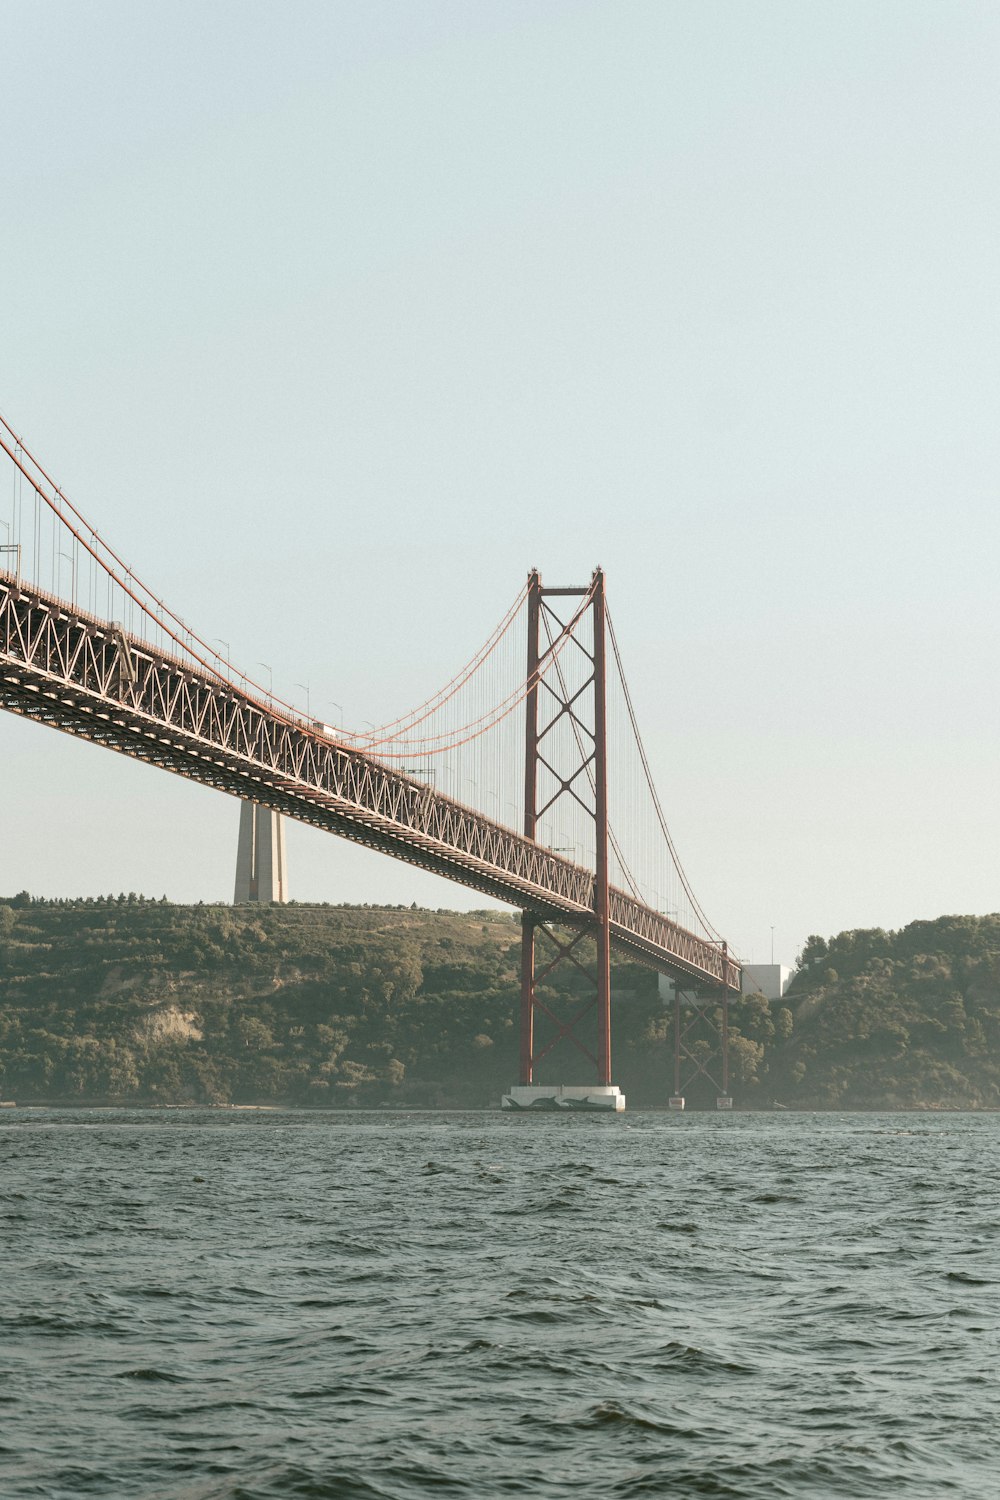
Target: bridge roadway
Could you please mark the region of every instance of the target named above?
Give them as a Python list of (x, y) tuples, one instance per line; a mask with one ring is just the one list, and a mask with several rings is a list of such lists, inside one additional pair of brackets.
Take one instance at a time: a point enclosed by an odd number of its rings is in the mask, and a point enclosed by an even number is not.
[[(119, 628), (0, 572), (0, 707), (254, 802), (443, 876), (545, 919), (583, 927), (594, 923), (594, 874), (419, 782), (252, 697), (226, 679), (154, 649)], [(740, 989), (740, 968), (715, 946), (617, 889), (610, 894), (611, 940), (620, 953), (676, 978)]]

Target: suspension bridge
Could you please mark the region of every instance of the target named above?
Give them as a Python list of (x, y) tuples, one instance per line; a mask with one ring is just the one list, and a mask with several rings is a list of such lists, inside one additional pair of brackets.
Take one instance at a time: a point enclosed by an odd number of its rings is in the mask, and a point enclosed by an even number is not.
[[(362, 732), (328, 726), (237, 669), (147, 586), (74, 505), (1, 416), (0, 443), (10, 478), (0, 509), (0, 707), (336, 834), (520, 908), (522, 928), (519, 1082), (504, 1102), (513, 1107), (623, 1108), (611, 1071), (611, 952), (641, 962), (693, 991), (718, 994), (723, 1004), (740, 989), (740, 968), (697, 902), (674, 846), (652, 778), (618, 647), (601, 568), (576, 586), (547, 586), (535, 570), (486, 641), (445, 686), (403, 715)], [(593, 1072), (596, 1082), (563, 1087), (539, 1082), (541, 1064), (569, 1046)], [(573, 985), (558, 985), (556, 969), (572, 974)]]

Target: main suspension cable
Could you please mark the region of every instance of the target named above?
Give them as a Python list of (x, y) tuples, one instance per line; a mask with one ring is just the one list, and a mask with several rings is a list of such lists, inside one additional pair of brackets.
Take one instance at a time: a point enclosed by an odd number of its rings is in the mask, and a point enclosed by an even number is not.
[[(440, 709), (458, 693), (486, 663), (512, 626), (527, 595), (526, 584), (487, 641), (447, 684), (415, 708), (395, 719), (374, 727), (370, 733), (347, 732), (349, 738), (362, 741), (367, 745), (400, 738), (400, 734), (392, 735), (386, 732), (405, 725), (407, 730), (415, 728)], [(384, 741), (376, 741), (379, 735), (384, 735)]]
[(623, 692), (632, 731), (639, 753), (647, 785), (659, 825), (679, 878), (693, 910), (701, 922), (706, 932), (717, 941), (722, 942), (721, 935), (708, 920), (694, 893), (678, 855), (663, 812), (639, 729), (630, 692), (624, 672), (620, 653), (611, 616), (608, 610), (607, 615), (608, 630)]
[[(537, 686), (565, 648), (576, 625), (589, 606), (593, 591), (592, 587), (585, 596), (562, 635), (534, 672), (505, 698), (476, 718), (443, 734), (414, 738), (393, 735), (380, 742), (367, 735), (360, 740), (359, 748), (370, 753), (378, 752), (378, 759), (404, 759), (415, 754), (429, 756), (446, 753), (482, 736), (504, 720), (526, 699), (533, 687)], [(387, 751), (380, 748), (384, 744), (399, 746), (399, 750)]]

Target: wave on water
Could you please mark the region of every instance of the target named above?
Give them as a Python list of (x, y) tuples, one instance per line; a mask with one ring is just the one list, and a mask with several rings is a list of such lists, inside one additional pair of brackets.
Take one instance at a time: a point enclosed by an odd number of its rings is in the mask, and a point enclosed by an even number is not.
[(0, 1493), (4, 1500), (320, 1500), (428, 1500), (432, 1496), (599, 1500), (668, 1496), (740, 1500), (997, 1499), (992, 1381), (1000, 1354), (995, 1307), (1000, 1118), (817, 1117), (815, 1127), (778, 1116), (632, 1117), (630, 1130), (580, 1117), (571, 1133), (497, 1114), (367, 1119), (273, 1112), (266, 1117), (203, 1112), (33, 1113), (0, 1122), (0, 1259), (5, 1281), (0, 1326)]

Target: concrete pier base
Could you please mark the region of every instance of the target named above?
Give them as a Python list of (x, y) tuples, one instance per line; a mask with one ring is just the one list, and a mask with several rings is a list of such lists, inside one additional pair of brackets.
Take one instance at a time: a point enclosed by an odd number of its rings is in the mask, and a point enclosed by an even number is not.
[(718, 1111), (731, 1111), (733, 1107), (732, 1097), (728, 1095), (722, 1095), (717, 1098), (716, 1105)]
[(511, 1088), (501, 1101), (502, 1109), (537, 1112), (622, 1112), (627, 1102), (617, 1085), (568, 1086), (564, 1085), (518, 1085)]
[(669, 1110), (679, 1112), (684, 1112), (686, 1102), (684, 1097), (678, 1095), (669, 1097)]

